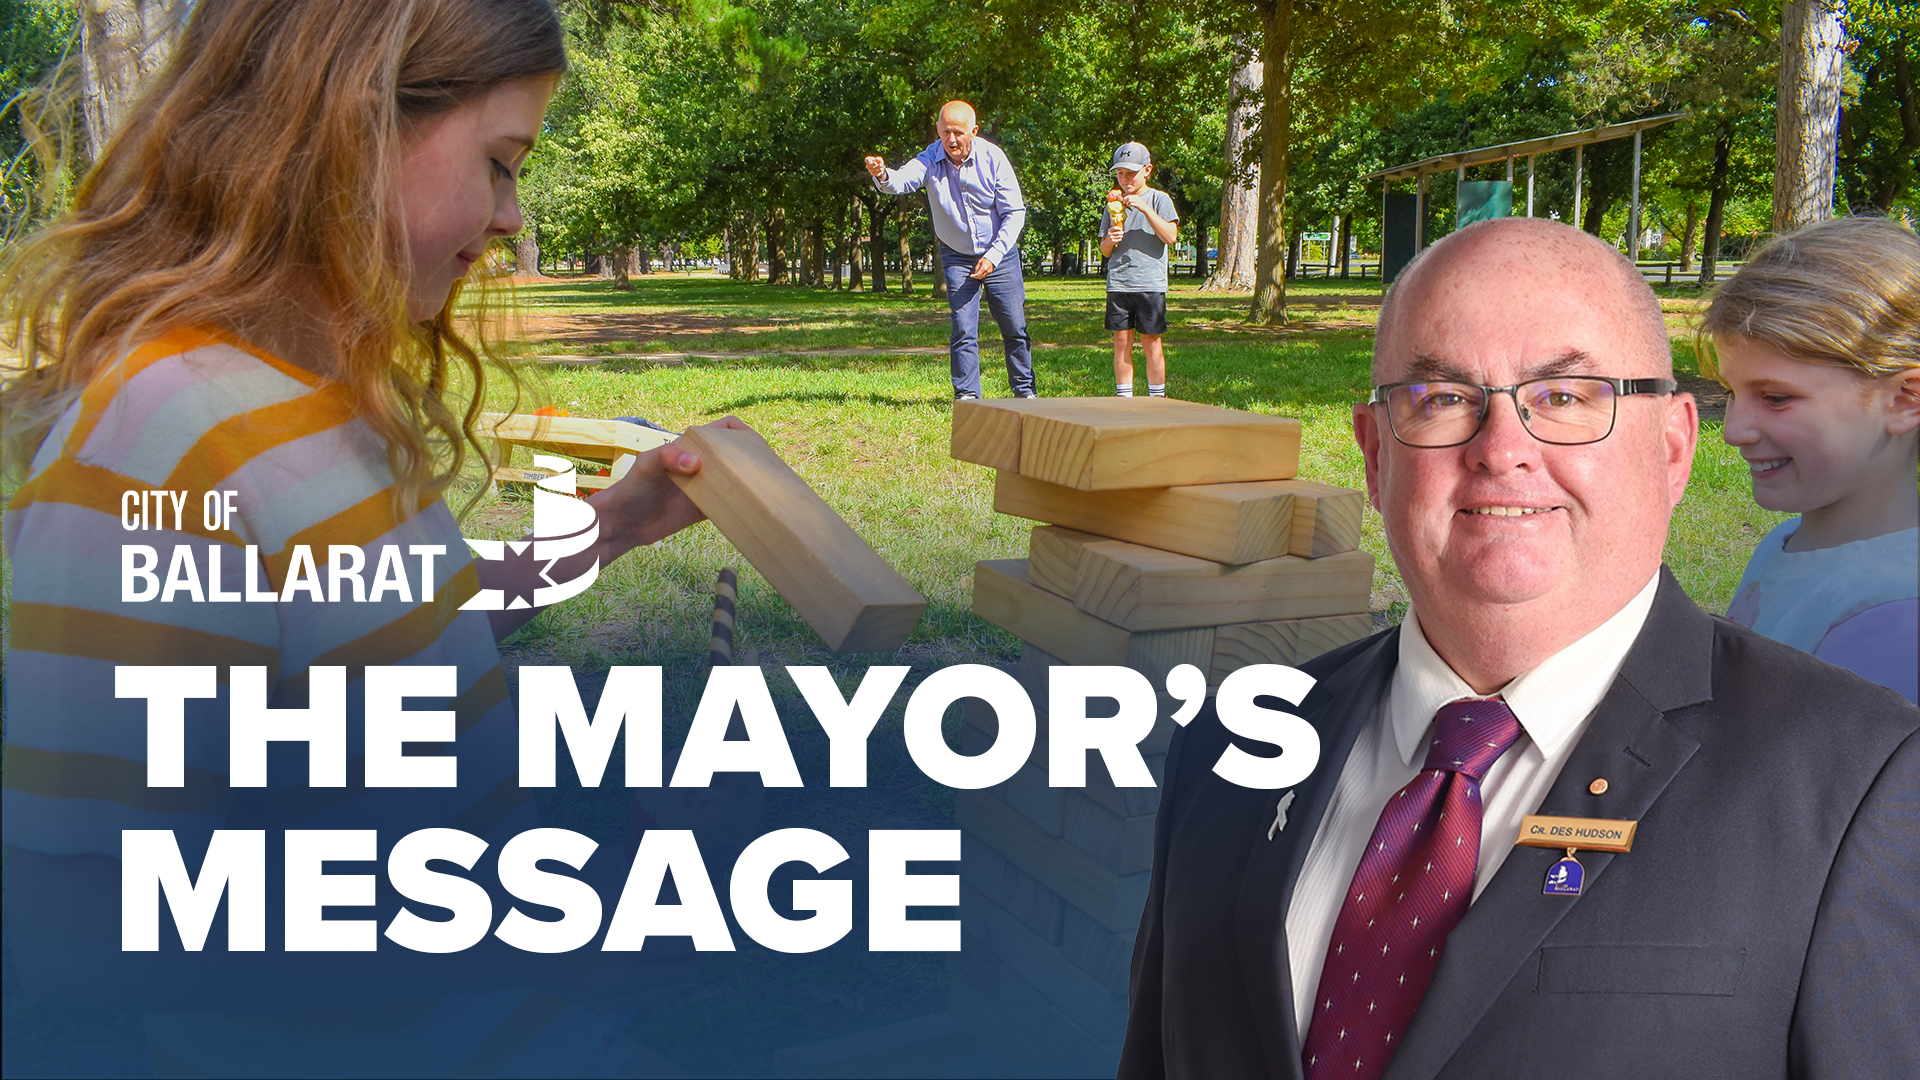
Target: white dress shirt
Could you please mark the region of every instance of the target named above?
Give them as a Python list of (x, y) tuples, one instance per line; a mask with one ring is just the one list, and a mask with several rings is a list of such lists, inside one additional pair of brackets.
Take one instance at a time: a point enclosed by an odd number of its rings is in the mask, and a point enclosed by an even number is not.
[[(1460, 698), (1481, 697), (1459, 677), (1429, 644), (1412, 610), (1400, 628), (1398, 666), (1374, 719), (1359, 732), (1307, 854), (1285, 918), (1298, 1030), (1303, 1040), (1335, 923), (1364, 851), (1388, 798), (1416, 777), (1425, 761), (1433, 718), (1441, 706)], [(1644, 625), (1657, 590), (1658, 573), (1638, 594), (1603, 624), (1497, 691), (1521, 724), (1522, 735), (1491, 767), (1482, 783), (1483, 829), (1474, 892), (1476, 899), (1513, 847), (1522, 817), (1538, 809)]]

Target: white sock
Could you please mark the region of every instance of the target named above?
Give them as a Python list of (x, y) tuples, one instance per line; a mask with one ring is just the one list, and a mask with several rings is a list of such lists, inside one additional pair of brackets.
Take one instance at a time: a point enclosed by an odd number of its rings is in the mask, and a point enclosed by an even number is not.
[(1130, 398), (1134, 396), (1134, 386), (1130, 383), (1126, 384), (1117, 384), (1116, 394), (1120, 397), (1125, 398)]
[(1157, 384), (1148, 383), (1149, 397), (1166, 397), (1166, 387), (1164, 383)]

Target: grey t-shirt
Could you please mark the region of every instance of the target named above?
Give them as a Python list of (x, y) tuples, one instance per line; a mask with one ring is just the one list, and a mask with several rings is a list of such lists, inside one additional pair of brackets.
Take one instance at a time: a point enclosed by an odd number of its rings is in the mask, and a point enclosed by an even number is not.
[[(1168, 248), (1153, 231), (1144, 213), (1129, 207), (1125, 214), (1125, 232), (1107, 262), (1107, 288), (1109, 292), (1167, 292), (1169, 287)], [(1156, 214), (1168, 221), (1178, 221), (1178, 215), (1171, 197), (1166, 192), (1148, 187), (1143, 193)], [(1110, 226), (1110, 214), (1103, 208), (1099, 235), (1104, 238)]]

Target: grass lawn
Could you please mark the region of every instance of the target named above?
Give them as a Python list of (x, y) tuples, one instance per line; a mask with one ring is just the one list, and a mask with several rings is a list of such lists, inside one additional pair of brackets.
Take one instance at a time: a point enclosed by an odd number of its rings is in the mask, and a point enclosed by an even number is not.
[[(930, 601), (924, 620), (898, 656), (833, 657), (710, 525), (699, 525), (605, 569), (590, 593), (541, 614), (506, 644), (507, 664), (569, 664), (591, 702), (609, 664), (658, 665), (666, 670), (668, 745), (684, 730), (704, 679), (713, 579), (724, 564), (740, 569), (736, 653), (758, 656), (809, 787), (767, 791), (758, 832), (802, 825), (835, 834), (854, 857), (831, 875), (862, 880), (867, 828), (951, 828), (952, 792), (929, 783), (907, 759), (898, 734), (904, 691), (870, 742), (869, 788), (825, 788), (827, 743), (780, 666), (824, 663), (842, 677), (843, 690), (871, 663), (910, 664), (909, 687), (930, 670), (958, 663), (1006, 664), (1017, 655), (1017, 640), (970, 614), (971, 570), (978, 559), (1024, 557), (1029, 523), (992, 512), (990, 471), (950, 460), (946, 306), (920, 286), (915, 296), (836, 293), (733, 283), (707, 275), (654, 274), (619, 292), (610, 283), (573, 279), (518, 286), (520, 350), (533, 357), (606, 357), (596, 364), (534, 364), (529, 407), (552, 403), (580, 416), (640, 415), (675, 429), (735, 413), (754, 427)], [(863, 889), (856, 889), (855, 931), (830, 951), (794, 958), (764, 951), (740, 934), (741, 952), (709, 963), (688, 989), (636, 1015), (630, 1033), (698, 1075), (771, 1075), (773, 1051), (945, 1009), (948, 969), (944, 955), (867, 953)], [(1363, 465), (1348, 428), (1352, 403), (1366, 395), (1378, 282), (1292, 283), (1292, 325), (1278, 330), (1241, 324), (1245, 297), (1200, 294), (1181, 284), (1169, 299), (1170, 391), (1182, 398), (1303, 420), (1303, 477), (1360, 488)], [(1684, 586), (1707, 608), (1723, 611), (1753, 545), (1780, 517), (1751, 503), (1746, 469), (1710, 422), (1704, 426), (1692, 484), (1675, 522), (1666, 557)], [(1099, 279), (1033, 279), (1027, 285), (1038, 385), (1046, 396), (1111, 394), (1111, 353)], [(14, 1048), (51, 1072), (83, 1068), (66, 1048), (138, 1039), (138, 1024), (91, 1026), (20, 1003), (8, 972), (8, 1034), (27, 1037)], [(626, 822), (625, 792), (557, 788), (541, 802), (549, 822), (617, 843)], [(510, 488), (483, 498), (468, 521), (467, 535), (523, 536), (531, 523), (528, 495)], [(1404, 616), (1405, 589), (1388, 555), (1378, 516), (1368, 511), (1362, 544), (1378, 559), (1373, 604), (1380, 626)], [(1680, 370), (1695, 374), (1686, 328), (1696, 304), (1683, 292), (1667, 302)], [(1007, 394), (997, 347), (987, 345), (987, 394)]]

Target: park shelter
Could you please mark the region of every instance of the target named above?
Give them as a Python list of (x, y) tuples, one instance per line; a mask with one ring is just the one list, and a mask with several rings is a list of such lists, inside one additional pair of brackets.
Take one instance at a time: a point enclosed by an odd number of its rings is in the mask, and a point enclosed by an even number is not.
[[(1505, 161), (1507, 184), (1513, 181), (1515, 158), (1525, 158), (1527, 163), (1526, 216), (1535, 216), (1535, 167), (1538, 154), (1574, 150), (1574, 222), (1581, 216), (1585, 146), (1631, 136), (1634, 140), (1628, 257), (1637, 262), (1641, 220), (1640, 187), (1643, 132), (1687, 117), (1686, 112), (1675, 112), (1583, 130), (1506, 143), (1435, 156), (1368, 174), (1364, 179), (1383, 181), (1383, 222), (1382, 277), (1389, 282), (1425, 245), (1425, 224), (1429, 178), (1436, 173), (1454, 172), (1457, 186), (1466, 186), (1466, 168)], [(1413, 179), (1416, 192), (1396, 194), (1391, 190), (1394, 180)]]

